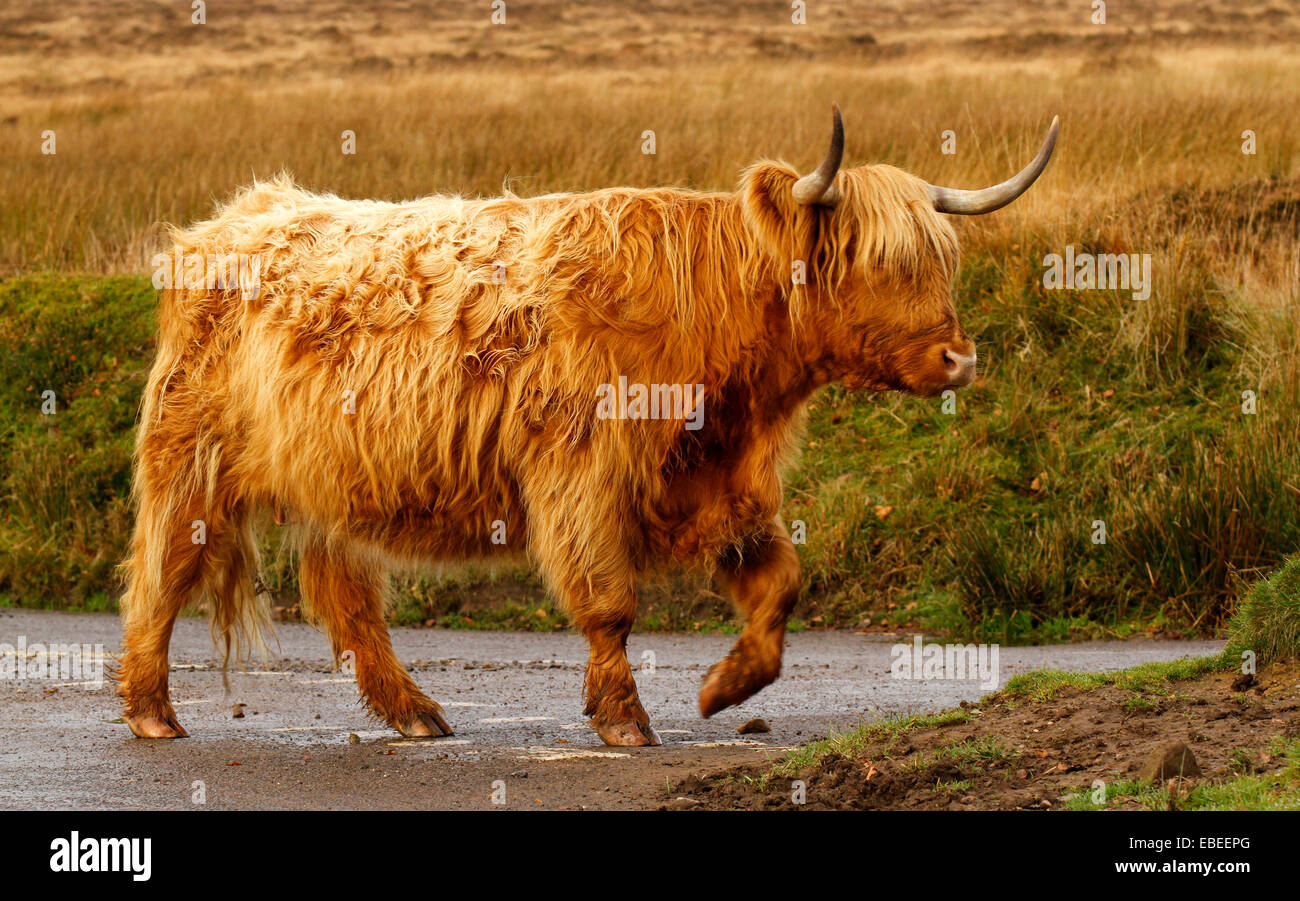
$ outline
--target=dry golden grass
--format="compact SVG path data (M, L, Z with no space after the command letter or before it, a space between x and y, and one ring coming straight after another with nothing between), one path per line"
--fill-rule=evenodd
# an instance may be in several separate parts
M1286 46L1260 47L1300 33L1300 11L1271 4L1153 2L1112 9L1107 26L1092 26L1077 3L811 3L807 26L794 26L783 4L664 2L635 13L561 2L515 4L504 27L490 25L488 4L349 3L213 4L205 26L188 25L188 5L137 0L121 3L20 1L0 13L0 98L11 112L0 121L0 150L7 162L0 194L0 275L44 267L102 272L143 271L156 222L193 220L254 176L288 169L307 185L349 196L399 198L437 192L497 193L505 183L521 195L624 184L730 188L743 165L768 155L810 165L824 147L831 99L846 109L851 164L888 161L943 183L969 187L1005 177L1028 158L1054 113L1064 120L1058 156L1039 187L1011 210L966 227L975 240L1000 243L1029 228L1057 243L1089 241L1099 230L1122 243L1142 243L1179 226L1160 196L1182 186L1203 189L1293 172L1300 149L1292 122L1300 97L1300 64ZM1257 156L1239 152L1245 128L1260 136ZM657 154L641 154L641 133L651 128L657 135ZM55 131L58 154L41 155L41 134ZM939 152L945 128L957 134L957 154ZM356 132L357 154L341 153L343 130Z

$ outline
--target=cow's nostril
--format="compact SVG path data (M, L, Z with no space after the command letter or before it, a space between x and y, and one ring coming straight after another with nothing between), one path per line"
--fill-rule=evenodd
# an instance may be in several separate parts
M976 362L976 357L974 353L968 355L960 353L950 348L944 348L942 352L942 358L946 373L954 384L965 385L973 381Z

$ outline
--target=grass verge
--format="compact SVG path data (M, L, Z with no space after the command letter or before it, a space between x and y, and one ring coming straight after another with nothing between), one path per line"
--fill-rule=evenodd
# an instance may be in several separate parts
M1127 636L1137 633L1212 634L1223 625L1242 576L1276 564L1300 543L1300 507L1290 495L1300 483L1300 424L1283 412L1291 378L1280 372L1269 383L1277 401L1244 415L1236 402L1252 330L1231 306L1201 313L1193 331L1226 335L1221 347L1204 347L1169 371L1138 372L1119 353L1129 314L1105 298L1046 297L1030 272L1000 272L1001 250L968 254L960 288L976 309L969 324L994 361L986 377L947 410L943 402L829 389L813 399L806 449L790 477L784 518L797 527L807 588L796 614L800 625L924 630L1005 643ZM154 291L142 277L89 278L47 274L0 280L0 462L0 604L111 610L117 590L115 571L130 531L129 483L132 427L154 340ZM561 621L534 577L524 568L508 572L466 570L400 577L395 588L397 622L552 629ZM719 628L728 622L729 609L707 586L685 579L646 588L639 628ZM294 566L273 529L266 532L263 581L286 607L295 602ZM1240 628L1280 635L1272 610L1261 603L1257 625L1243 620ZM1051 356L1050 367L1021 352L1027 345ZM1194 274L1183 291L1207 289Z

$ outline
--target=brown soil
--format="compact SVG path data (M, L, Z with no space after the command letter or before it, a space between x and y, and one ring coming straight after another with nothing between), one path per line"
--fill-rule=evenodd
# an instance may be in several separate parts
M852 758L833 754L789 777L771 777L764 792L757 781L770 770L763 766L749 766L691 778L674 789L673 795L698 801L689 809L778 809L791 807L792 779L805 781L805 809L1058 809L1070 795L1089 788L1097 778L1108 783L1134 779L1151 749L1168 742L1186 742L1209 781L1239 774L1245 759L1235 749L1246 749L1249 770L1263 774L1283 765L1267 751L1272 738L1300 735L1300 664L1267 667L1249 686L1235 673L1214 673L1192 680L1166 683L1160 690L1141 692L1108 685L1088 692L1069 687L1042 703L994 696L968 708L973 715L967 723L918 729L868 744ZM964 743L997 747L1006 755L996 759L955 757L946 750Z

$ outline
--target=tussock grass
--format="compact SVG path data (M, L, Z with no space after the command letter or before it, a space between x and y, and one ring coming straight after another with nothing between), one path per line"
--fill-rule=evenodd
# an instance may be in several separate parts
M1292 558L1273 575L1254 584L1244 598L1228 627L1228 644L1224 656L1235 664L1239 663L1243 652L1254 651L1259 665L1300 657L1300 556Z

